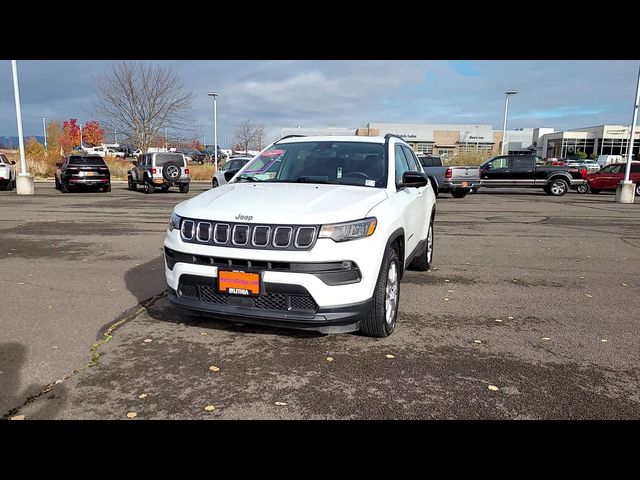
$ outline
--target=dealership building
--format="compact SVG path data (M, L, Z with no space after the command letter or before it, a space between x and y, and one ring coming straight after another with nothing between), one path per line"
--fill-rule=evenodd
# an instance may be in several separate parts
M383 136L390 133L399 136L409 143L416 152L429 154L440 155L446 157L462 152L476 152L483 153L489 156L500 154L502 143L502 130L496 130L489 124L449 124L415 123L392 123L372 122L363 128L339 128L335 127L315 128L281 128L281 136L296 134L309 135L346 135ZM541 130L530 128L506 130L505 152L517 154L524 153L530 153L534 148L534 130ZM549 132L554 129L541 129Z
M539 155L545 158L563 158L581 151L587 154L602 155L627 155L630 141L629 135L630 127L622 125L599 125L601 126L587 127L555 132L540 131L534 138L534 146ZM638 155L640 151L640 126L635 131L634 140L633 155Z

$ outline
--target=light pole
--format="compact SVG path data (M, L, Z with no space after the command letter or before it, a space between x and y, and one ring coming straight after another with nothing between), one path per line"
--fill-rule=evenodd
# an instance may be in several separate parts
M33 177L27 173L23 134L20 97L19 90L17 66L16 60L12 60L12 68L14 92L19 140L20 150L20 162L21 170L16 182L17 194L22 195L34 195L34 190Z
M47 148L47 137L46 126L46 122L47 118L45 117L43 117L43 127L44 139L44 143L45 151Z
M83 150L83 144L82 133L82 129L83 125L81 124L79 124L80 132L80 149Z
M217 143L217 99L218 93L213 92L209 92L208 95L213 97L213 104L214 126L214 146L213 144L214 152L214 158L216 167L218 163L218 157L217 150L218 152Z
M115 144L119 143L117 141L117 129L114 128L114 142Z
M638 111L640 100L640 65L639 65L637 85L636 90L636 94L632 117L632 122L630 132L630 137L627 155L627 161L624 180L619 183L616 190L616 203L634 203L635 189L635 184L630 181L630 176L631 164L633 156L634 139L635 135L635 130L637 122Z
M501 148L501 155L504 155L504 148L506 141L506 134L507 120L508 108L509 96L514 95L518 93L517 91L506 91L505 94L505 106L504 115L503 132Z

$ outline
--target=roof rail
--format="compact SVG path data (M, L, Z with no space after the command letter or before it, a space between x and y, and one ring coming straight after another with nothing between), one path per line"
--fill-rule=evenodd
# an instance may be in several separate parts
M289 138L296 137L306 137L306 135L298 134L290 134L292 135L287 135L281 138L274 143L277 143L282 140Z

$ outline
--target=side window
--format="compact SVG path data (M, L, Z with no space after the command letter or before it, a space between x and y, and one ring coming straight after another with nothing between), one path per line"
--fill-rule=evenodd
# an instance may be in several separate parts
M525 170L533 168L533 157L528 156L524 155L522 156L518 156L510 157L510 167L514 169Z
M420 159L423 166L424 167L432 167L433 165L433 159L429 157L421 157L421 159Z
M409 168L409 170L421 172L422 170L419 163L416 158L414 153L412 149L405 146L402 146L403 149L405 154Z
M491 169L500 169L507 168L508 166L508 157L498 157L491 162L490 161Z
M405 172L410 170L408 164L407 160L405 156L401 145L396 144L395 149L395 169L396 183L400 183Z

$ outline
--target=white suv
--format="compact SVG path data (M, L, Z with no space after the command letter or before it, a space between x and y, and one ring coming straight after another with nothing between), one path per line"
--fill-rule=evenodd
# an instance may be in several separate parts
M383 137L344 136L318 137L285 137L266 148L236 174L229 183L178 204L172 214L164 243L166 279L170 301L177 305L223 318L333 333L360 330L368 336L385 337L393 332L397 319L401 277L408 266L422 271L430 269L433 255L435 195L412 149L400 137L389 135Z

